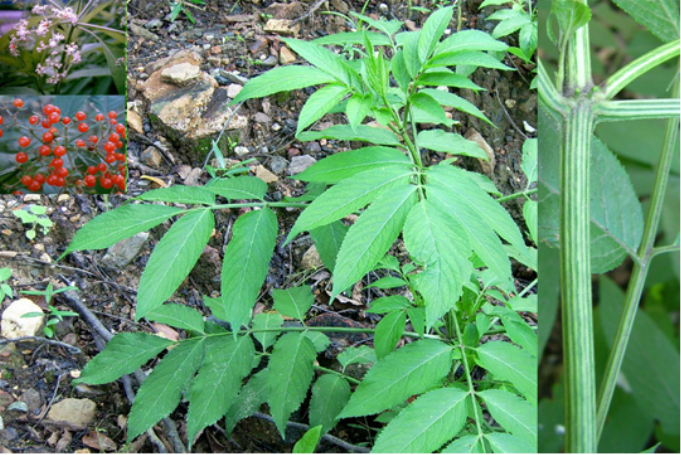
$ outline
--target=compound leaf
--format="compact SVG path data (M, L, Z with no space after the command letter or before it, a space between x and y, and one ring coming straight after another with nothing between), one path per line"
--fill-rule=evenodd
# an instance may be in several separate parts
M327 225L321 226L310 230L310 235L314 242L320 257L325 266L332 272L335 270L336 258L349 227L344 224L340 221L336 221Z
M377 325L376 328L374 343L376 355L379 360L393 352L403 333L406 323L406 313L402 311L388 313Z
M467 140L460 135L455 133L449 133L439 130L425 130L418 133L417 137L419 146L430 150L458 155L469 156L479 158L488 161L487 153L479 147L476 142Z
M139 196L138 199L148 201L155 201L170 202L188 204L200 204L211 205L215 203L215 197L213 193L205 188L201 187L197 187L180 185L177 185L166 188L162 188L149 191Z
M303 286L280 290L276 289L272 291L272 296L274 300L274 309L286 316L297 319L302 321L314 302L314 297L309 286Z
M165 304L153 310L145 316L148 320L170 325L177 328L199 332L203 333L204 329L204 323L203 316L196 310L183 305L175 304Z
M485 453L481 438L475 435L467 435L456 439L453 442L443 449L441 453Z
M268 387L268 380L269 370L266 368L252 376L241 390L236 398L225 414L225 431L229 434L233 431L234 427L239 420L249 417L259 410L260 406L267 401Z
M296 179L309 182L318 182L334 184L365 171L374 169L378 166L406 163L411 163L406 155L398 149L388 147L376 146L372 146L334 154L323 159L296 175Z
M363 364L376 363L377 360L376 355L374 350L366 346L363 345L358 347L351 346L345 349L338 355L337 359L345 369L349 364Z
M300 134L304 129L315 122L329 112L332 108L336 107L349 91L346 86L338 84L330 84L319 89L309 97L299 114L297 129L296 134Z
M441 54L433 57L427 66L430 68L445 66L469 66L489 68L504 70L511 70L513 69L505 65L495 58L483 52L475 51L470 51L468 52L459 52L452 54Z
M630 15L639 23L643 25L653 34L665 42L672 41L679 38L679 24L680 20L679 15L679 2L674 0L615 0L616 4Z
M474 116L492 125L492 122L474 105L468 101L456 95L441 90L424 88L421 92L426 93L433 97L438 102L443 105L453 107L461 111ZM432 73L426 73L424 76L425 77Z
M491 415L504 429L533 447L533 452L536 452L537 440L537 408L514 394L503 390L491 389L477 394L484 400Z
M262 200L267 190L267 184L259 178L251 176L241 176L237 177L224 179L212 179L204 188L216 194L231 200L250 199Z
M536 358L525 351L507 342L497 341L491 341L477 348L478 364L490 372L498 379L509 381L531 404L536 405L537 401L537 369Z
M253 319L252 326L254 330L269 329L274 329L282 327L284 321L282 315L276 312L270 312L266 313L261 313L256 315ZM274 342L279 334L278 332L262 332L254 331L253 334L263 347L263 350L267 350Z
M508 48L507 44L493 38L487 33L477 30L464 30L453 34L436 46L434 53L434 58L441 54L453 54L461 52L478 51L504 51Z
M329 50L315 43L300 40L283 38L283 41L297 54L321 70L330 75L335 79L349 87L359 87L359 77L355 71L340 57Z
M509 434L503 433L489 433L484 436L489 443L494 453L535 453L536 449L522 440Z
M321 430L321 426L315 426L317 427L310 428L296 443L293 448L292 453L314 453L320 438L322 435Z
M306 66L289 66L275 68L254 79L250 80L233 100L231 104L233 105L247 99L264 97L276 93L298 89L320 84L335 82L335 78L323 71Z
M310 427L321 425L322 429L321 434L325 434L335 426L336 421L336 417L345 406L350 398L351 391L349 383L343 378L334 374L326 374L319 377L316 381L312 389L312 394L310 406Z
M360 141L373 143L378 145L401 146L400 141L394 133L388 130L376 127L365 125L359 125L353 128L349 125L335 125L318 132L314 131L306 131L301 133L296 136L300 141L304 142L313 141L321 139L334 139L342 141Z
M429 58L449 24L452 18L453 12L453 7L447 7L438 9L429 16L422 28L418 39L417 48L420 61L425 61Z

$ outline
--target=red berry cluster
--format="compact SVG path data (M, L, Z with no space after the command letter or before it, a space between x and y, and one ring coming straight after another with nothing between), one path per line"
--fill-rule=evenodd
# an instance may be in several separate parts
M93 127L95 134L86 135L91 130L86 120L88 115L82 111L75 113L74 118L63 116L60 108L49 103L42 108L42 112L35 112L28 119L28 125L21 125L18 119L18 112L10 113L14 118L16 125L27 133L18 139L19 148L26 150L17 153L15 157L20 171L17 185L21 185L31 192L42 192L44 184L61 189L73 188L78 192L102 192L101 190L125 191L126 181L125 126L117 121L118 113L112 110L106 115L98 112L94 117L95 123ZM20 110L24 107L24 100L14 99L13 106ZM0 127L4 120L0 115ZM21 194L22 190L16 190L15 193ZM4 134L0 128L0 138ZM101 188L96 188L98 183Z

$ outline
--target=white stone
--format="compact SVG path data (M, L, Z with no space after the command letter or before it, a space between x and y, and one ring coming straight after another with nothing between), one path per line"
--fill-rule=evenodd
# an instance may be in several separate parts
M230 84L227 88L227 94L229 98L234 99L240 92L243 88L244 87L238 84Z
M288 169L288 175L295 175L302 172L306 169L311 166L318 161L312 157L308 155L304 155L302 156L294 156Z
M1 329L1 333L3 337L10 339L27 336L36 336L41 328L44 320L43 312L41 308L30 300L25 298L22 298L11 303L2 314ZM41 313L41 316L31 317L21 317L28 313Z
M198 79L200 74L200 70L199 66L187 62L183 62L169 67L163 70L161 74L161 80L170 83L181 86L185 85Z

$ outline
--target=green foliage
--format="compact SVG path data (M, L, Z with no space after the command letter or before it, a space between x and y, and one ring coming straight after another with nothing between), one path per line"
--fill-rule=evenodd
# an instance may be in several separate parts
M25 232L25 236L30 240L35 239L37 226L40 226L44 235L46 235L54 224L46 214L47 209L42 206L34 204L29 204L23 208L17 209L11 212L16 216L25 224L30 225L29 229Z
M454 11L449 6L432 13L419 32L401 32L400 21L379 21L353 13L361 23L373 29L330 36L314 42L285 39L286 45L314 66L280 66L248 82L233 102L321 84L301 109L296 135L299 140L363 141L368 145L324 158L295 177L309 184L305 196L274 203L266 196L267 185L255 177L216 172L206 187L156 190L138 197L136 201L95 218L77 233L65 254L82 249L103 248L179 215L157 245L141 279L137 315L185 330L185 338L176 343L117 335L84 372L82 382L101 383L136 369L173 344L140 388L130 418L129 439L139 435L178 406L182 396L188 401L187 430L190 444L204 427L223 419L229 433L239 420L252 415L266 402L282 437L292 415L310 395L309 430L293 451L312 452L320 438L341 420L383 413L385 427L376 440L374 450L396 452L435 451L453 441L445 450L465 446L489 452L500 447L523 448L536 445L527 431L537 397L530 392L537 345L535 332L516 311L537 311L528 297L515 296L510 255L532 265L534 250L528 248L518 227L496 198L501 195L488 178L443 162L432 167L421 162L421 150L487 159L485 152L450 128L457 123L445 115L444 105L489 122L480 110L456 94L431 88L437 86L483 90L452 66L509 69L492 54L509 47L480 31L464 31L442 39ZM305 282L271 291L271 310L252 316L278 239L279 228L274 208L303 208L284 244L308 230L325 266L333 273L332 301L372 271L378 276L371 285L387 293L370 303L369 312L382 316L375 329L308 326L307 319L316 297ZM221 296L204 299L220 326L204 320L195 310L166 303L196 263L214 228L213 210L251 207L237 218L227 238L221 274ZM348 346L337 356L342 372L318 366L317 357L332 343L326 332L373 332L373 346ZM348 123L313 132L315 122L334 109L344 113ZM400 260L387 254L401 236L408 254ZM495 425L488 424L481 413L483 402L501 416ZM349 376L353 364L372 365L364 377ZM488 379L474 385L471 377L473 367L483 368ZM506 413L508 403L514 403L523 412L511 418ZM345 46L345 53L338 55L319 43ZM497 305L483 305L494 290L501 298ZM509 336L502 341L489 341L488 334L503 332ZM398 287L408 290L410 298L393 294ZM348 226L342 219L357 214L356 222ZM525 168L536 168L528 151ZM412 341L396 349L405 337ZM494 438L503 429L507 438ZM408 323L415 332L405 332Z
M60 310L50 304L54 295L71 290L77 290L78 288L73 286L69 286L54 290L52 283L49 283L44 291L20 291L21 294L30 295L40 295L44 297L45 301L48 305L48 316L44 326L43 331L46 337L51 338L54 336L54 331L53 326L62 321L64 316L78 316L78 313L68 311ZM43 316L42 312L29 312L21 316L25 318Z
M6 267L2 267L4 268L0 268L0 304L4 300L5 296L9 296L10 299L13 298L13 292L10 286L6 283L1 283L2 282L7 280L11 277L12 273L11 269Z

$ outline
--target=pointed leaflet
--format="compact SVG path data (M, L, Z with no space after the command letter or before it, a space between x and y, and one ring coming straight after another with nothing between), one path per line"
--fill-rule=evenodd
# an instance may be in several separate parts
M250 336L246 335L235 339L230 336L211 337L206 343L206 356L189 390L189 407L187 417L187 436L190 448L197 434L204 428L214 423L227 411L239 392L244 377L251 371L255 350Z
M124 239L129 238L140 232L146 231L160 224L173 216L186 212L186 210L158 205L136 205L126 205L104 213L96 217L79 229L68 248L60 258L73 251L92 249L98 249L107 248Z
M175 343L154 335L138 332L140 333L122 333L115 336L109 341L104 350L87 363L80 378L75 380L74 383L82 383L94 385L108 383L116 380L122 376L133 372L168 347Z
M336 107L349 91L346 86L338 84L330 84L319 89L310 96L300 112L297 126L296 135L300 134L307 127L315 122L329 112L332 108Z
M377 168L363 172L341 182L328 190L320 196L302 212L287 238L287 243L301 232L331 223L340 219L369 204L386 191L393 187L407 183L410 176L413 172L406 163L402 165L393 165Z
M397 36L402 36L402 47L404 64L406 68L408 75L413 79L421 72L423 61L420 60L418 50L418 44L420 32L416 31L408 32L401 33Z
M331 343L331 341L324 333L316 331L305 331L304 334L313 344L317 353L323 352Z
M533 447L533 452L536 452L537 440L537 410L535 406L531 405L526 401L509 392L502 390L492 389L476 393L484 400L491 415L504 429Z
M417 85L420 86L424 85L429 86L443 86L470 89L474 91L485 90L466 77L452 72L438 71L441 68L435 68L432 70L421 74L417 80ZM437 90L443 93L449 93L439 90Z
M527 25L531 25L531 20L529 16L523 13L518 14L501 21L495 28L492 33L492 37L497 38L503 37L513 33ZM491 16L488 20L492 20Z
M434 57L443 54L454 54L459 52L480 51L504 51L508 48L507 44L493 38L487 33L477 30L464 30L453 34L448 38L441 42L436 48L434 52Z
M416 286L426 301L426 319L428 327L432 327L435 322L455 305L462 293L462 284L468 280L472 271L472 264L468 259L471 251L469 241L463 231L457 227L458 223L441 210L427 198L415 206L409 214L404 229L404 239L407 250L425 264L423 269L416 278Z
M182 391L186 389L203 360L205 344L204 338L182 341L162 359L139 388L129 416L127 442L130 443L133 439L153 426L160 420L168 416L180 403Z
M494 453L535 453L537 449L516 437L505 433L490 433L485 435L485 438L489 443Z
M283 41L297 54L315 66L333 77L340 82L351 88L356 88L360 87L359 77L355 71L349 67L347 63L340 57L322 46L309 42L299 40L283 38Z
M443 449L441 453L486 453L482 445L482 438L472 435L466 435L454 440L453 442Z
M537 369L536 358L525 351L507 342L497 341L491 341L483 345L476 349L479 365L490 372L498 379L508 381L525 396L531 404L537 404Z
M232 200L245 199L255 199L262 200L267 190L267 184L262 180L256 177L250 176L240 176L238 177L223 179L212 179L204 188L216 194Z
M149 320L167 324L173 327L200 332L204 332L204 322L202 314L194 309L178 304L165 304L153 310L145 316Z
M672 41L679 38L679 25L680 21L679 14L679 0L613 0L616 4L630 15L639 23L643 25L653 34L664 42Z
M348 119L348 122L353 129L360 125L369 113L374 103L373 97L370 95L363 96L365 95L354 94L348 101L346 108L346 115Z
M302 286L280 290L276 289L272 291L272 295L274 302L274 309L285 316L298 319L302 321L305 317L307 312L312 306L314 302L314 297L309 286Z
M393 76L396 81L401 89L406 92L408 88L410 81L410 77L407 70L404 58L404 53L402 49L398 49L391 60L391 68Z
M490 68L502 70L513 70L513 69L505 65L495 58L485 53L477 51L471 51L452 54L442 54L434 57L428 62L427 67L429 68L443 66L461 66L468 65L478 67Z
M501 318L508 337L515 343L519 345L535 356L537 352L537 335L532 327L521 317L513 310L504 306L493 306L487 303L483 306L483 310L487 314L500 317Z
M312 389L312 394L310 406L310 427L321 425L322 429L321 434L325 434L335 426L336 421L336 417L347 403L351 393L350 385L345 379L335 374L325 374L317 379Z
M453 7L447 7L445 8L440 8L431 14L426 21L421 30L417 45L418 53L420 61L426 61L430 56L432 52L435 48L452 18L453 11Z
M175 222L154 249L141 276L138 293L135 320L139 320L151 311L160 306L174 293L191 271L198 260L212 233L215 223L213 213L209 208L188 213Z
M277 232L277 222L276 215L268 208L249 212L241 216L235 223L233 229L233 236L225 252L222 271L222 303L228 319L235 330L248 322L250 318L252 309L268 270L268 265L275 247Z
M357 44L364 44L364 34L366 34L367 38L372 42L374 46L389 46L391 43L390 39L386 36L380 33L365 31L360 32L349 32L332 34L312 40L311 42L321 45L334 45Z
M406 323L406 313L403 311L397 311L388 314L377 324L376 329L374 343L376 354L379 360L393 352L403 333Z
M215 201L215 197L213 193L202 187L182 186L177 185L166 188L162 188L149 191L140 195L137 199L148 201L155 201L172 202L188 204L199 204L212 205Z
M392 353L374 365L369 371L338 418L343 418L376 414L401 403L413 395L422 393L441 381L447 374L451 367L451 347L441 342L433 340L418 340Z
M265 368L254 375L250 378L228 410L225 414L225 430L229 435L238 421L251 416L259 410L260 406L267 401L268 387L268 380L269 370Z
M351 346L345 349L338 355L337 359L344 369L349 365L357 363L364 364L376 363L377 359L374 350L366 346L363 345L358 347Z
M357 125L354 129L349 125L336 125L318 132L314 131L306 131L296 135L299 140L305 142L323 139L331 139L347 141L357 141L370 142L378 145L401 146L401 143L394 133L386 129L368 126L369 125Z
M387 147L373 146L337 153L329 156L323 159L296 175L296 179L309 182L320 182L333 184L367 170L370 170L378 166L404 163L409 165L410 161L406 155L398 149Z
M587 24L591 17L591 13L588 5L575 0L554 0L551 4L551 13L557 20L559 28L559 38L558 47L562 49L567 42L578 29Z
M454 388L444 388L429 392L419 397L396 416L379 435L372 452L377 453L431 453L453 438L464 426L467 414L466 401L467 393Z
M442 106L429 95L424 93L419 92L409 97L409 101L412 105L414 107L420 110L425 118L417 120L422 123L441 123L446 125L451 123L451 119L448 119Z
M310 235L314 242L320 257L326 267L333 273L335 268L336 258L349 227L345 225L340 221L335 221L333 223L315 228L310 231Z
M417 138L419 146L430 150L458 155L470 156L482 159L488 161L487 153L479 147L476 142L464 139L461 135L454 133L447 133L441 130L426 130L418 133Z
M316 358L315 348L310 340L303 333L287 333L280 338L275 345L268 366L269 372L268 383L269 396L268 401L273 418L283 438L286 428L286 424L292 412L298 408L305 398L313 376L314 370L313 363Z
M252 326L253 330L253 334L257 340L261 343L263 350L267 350L274 342L279 334L280 333L274 331L270 332L259 332L256 330L265 329L273 329L280 328L283 324L284 320L280 313L273 312L268 313L261 313L256 315L253 320Z
M493 125L491 121L475 106L466 100L458 96L441 90L424 88L419 91L430 95L439 103L445 106L449 106L483 120L491 125ZM422 77L428 77L428 73L427 73Z
M311 428L297 441L292 450L292 453L314 453L320 439L322 435L321 430L321 426L316 426Z
M371 302L371 307L365 311L369 313L381 314L396 311L400 311L408 308L412 305L409 300L403 296L399 295L394 295L390 296L382 297Z
M387 21L382 19L376 20L370 17L352 11L348 14L357 18L373 27L382 32L389 37L393 35L401 29L403 22L396 20Z
M344 240L338 255L336 267L334 271L333 298L356 282L373 268L384 255L392 245L400 233L410 209L416 202L416 186L408 184L393 189L383 194L359 217L357 221L349 230Z
M335 82L335 78L323 71L313 68L305 66L285 66L272 69L260 76L248 82L230 104L233 105L247 99L264 97L276 93L298 89L320 84Z

